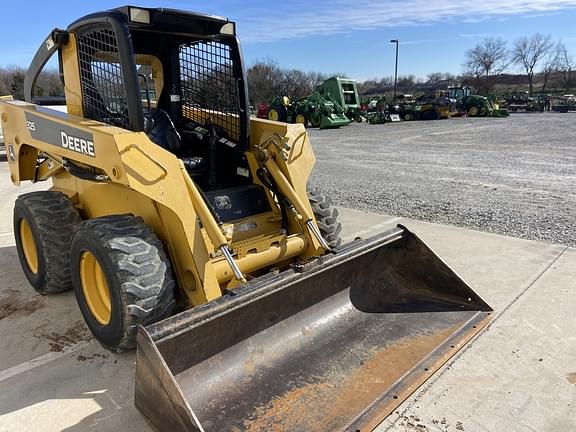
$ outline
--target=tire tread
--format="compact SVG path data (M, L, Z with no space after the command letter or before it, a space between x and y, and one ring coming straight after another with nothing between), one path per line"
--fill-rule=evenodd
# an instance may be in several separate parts
M175 283L171 273L170 263L161 242L151 229L142 219L129 215L116 215L96 218L82 222L75 235L87 231L98 238L110 257L115 269L120 286L123 309L124 330L120 341L114 346L106 346L113 351L121 351L135 347L137 329L139 325L145 326L171 315L175 305Z
M312 189L308 191L308 197L320 231L324 239L326 240L330 247L338 247L342 242L340 235L342 229L342 225L338 220L338 210L333 206L331 197L317 189Z
M15 204L15 210L23 206L30 212L39 231L40 249L44 251L45 267L45 278L41 287L34 287L38 292L44 295L66 291L72 288L69 264L70 258L70 248L75 227L81 222L80 216L70 200L64 193L56 191L40 191L24 194L18 197ZM18 228L15 225L15 234Z

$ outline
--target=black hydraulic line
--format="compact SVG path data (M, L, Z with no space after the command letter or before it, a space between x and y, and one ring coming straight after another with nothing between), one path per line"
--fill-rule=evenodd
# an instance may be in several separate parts
M288 219L287 214L286 207L293 207L292 203L281 193L268 173L264 168L259 168L256 173L258 178L263 184L266 187L277 197L281 212L281 228L287 231L288 225Z
M72 175L81 179L85 180L96 181L100 182L109 180L108 176L104 174L99 174L95 173L92 169L86 168L81 167L68 160L63 161L63 167Z
M217 184L217 168L216 164L217 152L217 147L218 137L213 123L209 119L207 123L207 127L209 130L209 142L208 181L208 185L211 189L216 188Z

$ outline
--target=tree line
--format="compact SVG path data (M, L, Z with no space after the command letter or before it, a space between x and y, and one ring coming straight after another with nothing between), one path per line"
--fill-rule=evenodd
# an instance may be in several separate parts
M527 85L530 97L537 90L542 93L552 90L552 86L568 94L576 87L575 61L562 41L553 41L551 34L536 33L532 35L519 38L510 43L501 38L493 37L486 38L472 48L466 51L462 74L457 75L445 72L433 72L422 78L411 75L399 75L397 82L398 92L426 91L444 88L450 84L463 84L473 86L477 93L486 95L494 91L497 85L506 88L512 88ZM330 76L345 76L345 74L326 74L281 68L275 61L268 59L253 64L248 70L248 82L250 98L253 104L266 101L275 96L286 95L296 98L305 96L313 92L314 88ZM390 93L394 85L394 76L370 79L357 83L360 95L370 95ZM514 73L514 68L521 70L521 73Z
M527 79L530 97L534 94L535 80L537 76L541 84L540 92L544 93L548 90L552 77L556 78L566 93L570 93L575 84L574 68L575 64L571 55L562 41L553 41L551 34L534 33L536 34L515 39L511 44L499 37L486 38L481 42L466 52L464 65L466 78L483 94L487 94L493 90L500 77L513 66L519 67Z
M554 86L569 94L576 85L575 62L571 54L562 41L554 41L550 34L535 33L529 36L519 38L510 43L499 37L488 37L466 52L463 66L464 72L460 75L438 72L428 74L426 78L419 78L414 75L402 75L398 77L397 87L400 93L444 87L449 84L461 83L473 86L479 94L489 94L499 85L510 87L527 84L530 97L537 90L543 94ZM288 95L293 98L300 98L311 94L317 86L330 76L347 76L342 73L327 74L318 72L305 72L298 69L281 67L277 62L271 59L266 59L255 62L248 68L247 73L250 100L253 105L267 101L276 96ZM19 100L24 98L24 85L25 69L17 66L0 67L0 95L12 95ZM34 94L42 97L63 96L63 87L57 70L44 70L38 78ZM367 80L358 83L360 94L371 95L390 92L394 84L394 76ZM515 67L522 70L522 75L509 73Z
M11 95L16 99L24 100L24 82L26 69L18 66L9 66L7 67L0 67L0 95ZM34 95L42 97L46 97L63 96L63 87L60 79L58 70L54 69L46 69L40 73L36 82L36 86L34 90Z
M286 95L295 99L301 98L309 95L314 92L315 88L328 78L335 75L343 77L345 74L340 73L328 74L317 72L305 72L301 70L280 67L278 63L270 58L255 62L247 71L248 88L251 102L253 104L267 101L276 96L282 96Z

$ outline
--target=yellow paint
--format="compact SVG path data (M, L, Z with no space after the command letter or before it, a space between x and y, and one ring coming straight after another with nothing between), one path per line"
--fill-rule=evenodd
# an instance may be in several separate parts
M279 119L279 114L277 110L273 108L269 110L268 115L268 119L272 121L278 121Z
M110 292L106 278L100 264L94 254L89 251L84 251L80 258L80 278L83 295L89 310L98 323L105 326L109 324L111 317L111 303Z
M62 68L65 79L65 86L64 86L67 108L67 112L72 115L79 116L83 116L82 96L80 79L79 78L79 65L77 51L76 35L73 33L69 33L68 42L61 48Z
M131 214L141 217L154 231L165 246L179 287L190 306L205 303L222 295L222 289L234 283L230 268L216 249L225 244L232 250L241 269L246 272L258 272L271 266L286 266L295 256L308 257L323 254L323 249L305 227L304 222L293 214L288 215L286 231L281 230L281 213L275 197L266 188L266 194L271 208L269 212L218 226L207 208L198 188L175 155L153 143L145 133L131 131L83 118L75 37L71 33L69 42L62 50L69 116L55 115L37 109L35 105L0 101L0 114L8 119L3 128L7 141L13 143L19 162L9 164L14 184L24 180L39 181L51 179L54 190L61 191L70 197L83 219L118 214ZM245 153L255 184L261 184L255 173L264 164L258 158L263 143L272 142L289 148L281 151L271 144L268 152L270 159L267 166L274 178L280 179L284 189L291 198L304 218L314 218L307 196L306 185L315 161L308 137L302 124L294 125L259 119L251 119L251 133L249 147ZM92 157L33 138L26 128L25 112L30 112L45 119L92 134L96 157ZM74 177L60 165L65 158L96 173L107 176L108 180L100 182L84 180ZM184 107L184 114L194 118L209 116L215 124L238 121L237 117L193 107ZM135 61L152 66L156 92L163 86L161 64L151 56L137 55ZM102 305L93 307L102 322L106 322L105 305L106 296L102 296ZM49 159L37 166L38 152L45 154ZM96 264L91 264L88 256L87 268L91 266L97 275ZM97 285L98 277L92 276L92 283ZM105 292L101 282L99 292Z
M307 184L315 163L315 158L305 127L300 124L291 124L275 122L263 119L253 118L251 122L251 145L252 149L272 139L283 142L291 148L285 151L286 161L273 150L274 161L280 171L286 178L294 192L300 199L302 207L306 209L308 214L314 214L307 198ZM307 246L301 256L305 258L322 254L323 250L314 236L308 236ZM289 233L308 233L296 219L289 218ZM256 156L252 153L246 155L253 174L259 167Z
M192 120L198 123L201 123L209 118L214 125L222 127L228 134L231 140L239 140L238 133L239 129L238 125L239 119L238 115L226 113L218 111L189 106L182 106L182 114Z
M20 237L23 251L25 256L26 262L30 271L35 274L38 272L38 255L36 243L33 234L31 227L26 219L20 219Z
M59 158L55 157L56 158L48 158L46 159L36 167L36 181L42 181L47 179L53 176L59 171L63 170L62 162Z
M240 259L236 260L236 262L242 272L249 273L259 269L264 265L272 265L301 254L305 249L307 245L307 239L305 235L301 234L290 238L277 245L271 246L262 252L249 254ZM223 282L230 280L231 276L231 271L226 261L222 259L214 262L215 271L218 279Z
M162 64L160 60L155 56L151 55L140 54L136 54L135 57L136 65L146 65L151 67L152 73L152 77L154 88L156 95L156 100L160 97L162 90L164 86L164 77Z

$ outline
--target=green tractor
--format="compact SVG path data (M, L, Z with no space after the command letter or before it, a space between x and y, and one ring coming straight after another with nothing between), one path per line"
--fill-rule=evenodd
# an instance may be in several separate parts
M345 109L345 115L352 121L362 122L361 109L361 103L357 88L357 84L355 80L338 77L331 77L318 86L316 91L325 98L332 99Z
M490 98L480 95L472 94L472 89L467 86L450 86L448 89L449 98L456 100L457 115L466 115L472 117L508 117L509 115L508 111L504 109L500 109L494 98Z
M368 123L373 124L383 124L387 122L391 121L388 109L387 99L386 96L374 96L370 97L366 97L361 100L360 109L360 115L365 118Z
M316 127L321 129L334 128L338 128L349 124L350 120L346 116L342 107L335 101L329 97L323 97L317 92L292 102L287 96L273 98L268 107L266 118L270 120L291 123L300 123L307 127L308 126Z

